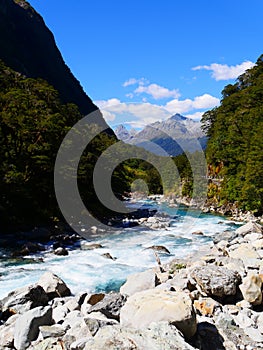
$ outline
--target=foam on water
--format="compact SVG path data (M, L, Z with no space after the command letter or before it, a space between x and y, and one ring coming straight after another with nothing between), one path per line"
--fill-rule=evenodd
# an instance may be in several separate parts
M172 254L159 253L161 261L165 263L174 258L181 258L197 250L202 246L209 243L216 233L235 228L225 218L211 215L203 214L197 217L196 212L182 209L172 208L162 204L157 208L174 218L171 227L161 230L144 230L140 228L125 229L121 231L92 238L92 242L101 244L103 248L92 250L82 250L78 248L69 251L69 255L64 257L55 256L52 252L44 252L34 257L42 257L44 262L40 263L32 263L32 255L28 257L31 263L10 264L6 261L0 259L0 300L10 291L23 286L35 283L45 271L51 271L61 277L68 285L73 293L117 290L129 274L145 270L156 265L155 257L152 249L144 249L154 245L164 245ZM109 252L116 260L107 259L101 255ZM202 231L204 236L191 235L193 231ZM158 204L147 201L147 206Z

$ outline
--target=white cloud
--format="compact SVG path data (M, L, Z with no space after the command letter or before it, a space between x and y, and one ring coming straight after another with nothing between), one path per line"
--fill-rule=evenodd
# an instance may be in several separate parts
M117 99L110 99L106 101L95 101L95 103L101 110L105 118L111 118L105 120L110 121L114 121L117 115L123 115L130 116L134 117L137 125L139 121L144 124L152 123L158 120L166 118L170 116L170 112L168 111L162 106L157 105L146 102L147 103L128 103L122 102Z
M194 67L191 69L195 71L198 70L205 70L212 71L212 77L217 81L223 80L236 79L239 75L243 74L246 70L252 68L255 64L250 61L246 61L236 66L229 66L225 64L212 63L211 65L203 65Z
M134 78L131 78L129 79L122 84L123 87L126 87L138 84L140 85L147 84L149 83L147 79L143 78L138 79Z
M151 96L155 99L169 98L173 97L174 98L178 98L180 95L179 91L176 89L170 90L166 88L156 84L151 84L146 86L142 84L134 90L134 93L138 94L145 93Z
M104 119L107 121L105 122L110 122L115 120L116 116L116 115L104 109L100 111L102 112Z
M128 97L133 98L135 94L139 95L140 94L147 94L151 96L153 98L157 100L157 99L168 98L179 98L180 96L178 89L169 90L169 89L154 83L150 84L148 80L144 78L137 79L135 78L131 78L129 79L123 83L123 87L126 87L134 85L138 85L138 86L133 92L126 95Z
M167 110L172 114L179 113L185 113L196 110L201 109L205 109L212 108L218 105L219 105L220 101L219 99L208 94L203 94L205 95L198 96L193 99L193 100L189 99L181 100L175 99L168 102L164 107Z
M148 102L143 103L128 103L122 102L118 99L114 98L106 101L95 101L96 105L100 107L104 116L107 121L111 121L115 120L117 116L129 116L133 118L136 125L144 125L165 119L176 113L184 114L188 113L187 117L194 119L199 119L203 113L201 110L212 108L219 105L220 100L208 94L203 94L205 95L198 96L193 99L188 99L182 100L174 99L163 105L152 104Z
M111 98L113 99L105 100L98 100L96 101L96 105L101 109L108 108L112 106L118 105L122 102L120 100L116 98Z
M133 98L135 94L145 94L150 96L155 100L164 98L168 98L170 100L165 104L147 102L147 96L141 96L143 101L138 103L130 102L123 102L116 98L112 98L108 100L103 100L95 101L96 105L100 108L106 121L110 122L114 121L119 122L124 119L124 123L131 122L138 127L161 120L166 119L174 114L179 113L195 120L200 119L205 110L218 106L221 100L209 94L204 94L193 99L187 98L189 99L180 100L180 92L176 89L169 90L169 89L154 83L150 84L145 78L136 79L132 78L124 82L123 86L137 85L133 92L126 94L126 97Z
M203 112L196 112L192 114L187 114L184 116L190 119L196 120L200 120L201 119L203 114L205 113Z
M195 97L193 101L192 109L203 109L212 108L218 105L219 105L220 101L219 99L209 94L203 94L203 95Z
M130 79L126 81L123 83L123 87L126 87L137 84L137 82L138 80L134 78L130 78Z

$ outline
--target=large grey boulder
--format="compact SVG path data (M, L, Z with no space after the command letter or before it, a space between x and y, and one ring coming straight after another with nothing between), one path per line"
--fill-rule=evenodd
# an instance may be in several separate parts
M104 298L99 302L89 308L88 313L96 312L100 312L102 313L108 318L119 320L120 312L121 309L125 303L127 299L125 296L120 294L121 293L109 293L111 294L106 294Z
M48 301L48 297L46 293L42 287L38 285L30 285L32 286L23 287L15 290L9 293L5 298L1 300L2 307L2 311L10 310L14 313L23 313L27 311L36 307L43 306L47 305Z
M78 322L75 323L67 332L62 339L63 343L64 344L66 349L71 349L71 344L81 339L86 338L92 338L92 335L88 327L83 319Z
M129 276L128 276L127 280L124 284L120 289L121 294L130 296L134 294L135 293L149 289L155 288L156 287L158 283L158 279L156 273L152 270L146 270L146 271L138 273L133 274Z
M235 232L239 235L244 237L247 234L254 232L258 233L262 233L263 231L263 229L261 225L251 221L243 225L236 230Z
M42 287L48 295L49 299L50 300L56 297L63 297L70 296L71 292L63 280L56 275L51 272L45 272L40 278L38 282L38 285Z
M193 278L204 293L208 296L213 296L222 298L231 295L235 295L237 291L237 287L241 280L239 274L235 271L230 270L224 267L212 265L211 266L207 266L194 268L191 273L191 277Z
M131 296L121 310L120 315L120 324L124 327L130 327L138 329L144 328L148 326L153 322L157 322L166 321L174 325L188 338L192 337L196 331L196 315L189 295L183 292L173 292L157 289L152 289L141 292L139 292Z
M14 345L17 350L23 350L27 348L30 344L30 342L37 339L39 332L39 327L45 325L50 325L53 323L52 316L52 309L49 305L45 307L38 307L28 311L22 315L18 318L15 324L14 337Z
M97 313L92 313L90 316L90 318L86 318L85 316L84 320L90 331L93 337L96 333L97 333L99 329L106 326L118 324L118 321L113 319L107 319L103 314L99 313L95 312Z
M214 244L217 244L222 241L226 241L229 242L236 238L239 235L235 232L231 231L223 231L225 232L216 233L213 239Z
M167 322L162 322L158 323L153 323L147 327L139 330L137 329L128 328L119 326L105 327L99 330L94 339L90 339L86 344L85 350L114 350L118 349L123 350L175 350L194 350L194 348L186 342L178 330Z

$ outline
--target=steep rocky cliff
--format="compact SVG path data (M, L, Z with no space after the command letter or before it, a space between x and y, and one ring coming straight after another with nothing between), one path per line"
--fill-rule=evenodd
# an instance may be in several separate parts
M57 47L52 33L46 26L43 19L30 5L27 1L21 0L0 0L0 58L9 66L13 69L29 77L45 79L59 91L63 103L71 102L77 104L81 112L85 115L97 109L97 108L86 94L78 81L73 75L68 67L65 63L60 52ZM100 122L105 123L104 120L101 118Z

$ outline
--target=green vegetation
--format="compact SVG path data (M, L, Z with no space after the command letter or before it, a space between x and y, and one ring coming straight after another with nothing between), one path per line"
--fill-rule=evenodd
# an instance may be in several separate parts
M173 262L171 264L170 262L169 269L169 274L175 274L173 273L180 271L178 270L184 269L186 268L186 264L185 263Z
M203 128L206 132L209 139L207 149L207 160L209 164L209 175L220 180L220 183L211 182L210 188L208 193L210 198L216 198L219 203L230 202L237 202L240 208L244 210L251 210L259 214L263 214L263 140L262 136L263 124L263 54L257 61L255 66L246 72L238 78L235 84L226 86L222 92L222 98L220 106L212 110L205 113L202 119Z
M58 92L44 80L28 78L14 71L6 66L0 60L0 158L1 162L0 175L1 180L0 184L1 198L0 207L2 227L14 227L24 224L37 224L59 214L54 192L53 177L54 164L59 147L68 130L82 117L77 107L72 104L61 104ZM116 138L105 133L101 133L91 142L83 157L85 165L80 165L79 176L80 187L91 179L93 166L101 152L116 141ZM85 186L82 195L91 203L95 210L97 203L92 200L94 192L90 186ZM121 176L118 172L114 176Z

